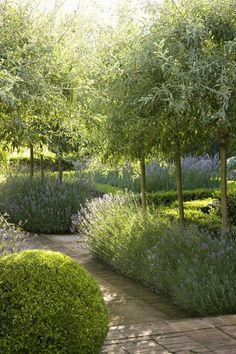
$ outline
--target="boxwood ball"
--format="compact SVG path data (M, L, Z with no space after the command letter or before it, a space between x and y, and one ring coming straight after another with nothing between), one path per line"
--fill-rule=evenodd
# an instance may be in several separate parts
M36 353L93 354L99 353L106 336L108 328L108 317L102 294L96 282L86 270L78 263L69 257L57 252L38 250L30 250L0 258L0 353L10 354L15 353L20 354Z

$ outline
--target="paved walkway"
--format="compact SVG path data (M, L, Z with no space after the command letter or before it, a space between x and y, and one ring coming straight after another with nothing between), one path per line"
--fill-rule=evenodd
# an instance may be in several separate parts
M229 354L236 353L236 315L232 316L223 316L215 318L194 319L190 319L179 321L158 321L144 325L119 326L111 327L107 338L103 348L102 353L112 353L116 354L135 353L158 353L163 354L176 353L180 354L195 353L203 353L208 354L212 353L225 354Z
M187 316L175 306L170 304L165 298L151 292L144 287L113 272L92 257L82 243L77 241L74 235L60 236L46 236L40 235L30 241L26 246L32 248L49 249L62 252L70 256L80 262L96 278L100 285L106 302L108 307L110 320L110 329L101 353L112 353L117 354L122 353L160 353L164 354L175 353L183 354L192 353L210 353L227 354L236 353L236 315L216 317L200 319L186 319Z

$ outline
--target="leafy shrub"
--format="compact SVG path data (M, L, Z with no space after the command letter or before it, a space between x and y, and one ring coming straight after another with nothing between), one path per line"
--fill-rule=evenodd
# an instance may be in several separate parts
M105 195L86 204L85 208L73 218L73 223L81 237L85 235L89 248L101 260L123 274L150 286L156 291L169 295L174 301L191 314L203 316L213 314L236 312L236 265L235 261L236 251L236 242L232 239L221 240L208 230L189 221L185 226L180 225L173 215L172 219L165 211L157 214L148 212L146 218L137 204L127 197ZM199 211L204 217L209 215ZM189 212L195 211L190 208Z
M101 195L106 194L113 194L117 193L121 191L119 188L108 184L96 183L95 186L96 189Z
M82 202L92 193L89 188L84 182L80 181L72 183L68 182L61 184L54 178L46 178L42 182L39 177L32 180L26 178L17 178L8 180L5 184L1 184L0 197L0 201L1 209L8 214L13 223L17 223L21 222L25 230L34 232L51 233L65 233L70 229L71 221L71 216L79 209Z
M33 250L7 256L0 258L0 266L1 270L0 277L0 353L7 353L73 353L94 354L99 353L107 332L108 324L107 312L100 289L95 281L78 263L67 256L56 252Z
M230 223L236 226L236 192L230 192L228 193L228 197L227 199L229 215Z
M204 207L200 206L204 204L202 200L198 201L184 202L184 208L185 220L187 224L195 224L200 228L219 236L221 225L221 218L218 209ZM157 209L159 216L169 216L170 220L174 220L174 221L178 220L179 215L178 214L177 203L175 203L170 206L165 207L159 206Z
M16 252L21 250L23 246L23 243L26 239L26 234L19 229L19 227L14 226L8 223L5 217L1 215L0 216L0 256L6 255L7 254Z
M193 200L184 202L184 206L185 210L191 210L189 209L199 210L205 213L206 213L210 212L211 208L209 205L211 202L212 204L212 198L205 198L207 199Z
M229 221L231 225L232 226L236 226L236 192L234 184L229 190L227 194L227 202L229 217ZM221 197L220 196L220 191L216 191L214 194L215 198L217 198L219 201L219 205L216 205L215 208L215 217L219 219L221 217L220 202Z
M161 191L157 192L153 192L147 193L148 204L157 206L160 205L170 205L177 201L178 198L177 193L174 189L173 191L169 191L165 192ZM193 190L183 190L183 196L185 201L200 200L208 198L212 198L219 195L218 191L214 189L197 189ZM121 193L122 190L109 184L95 183L95 188L100 195L107 194L114 194ZM127 190L126 193L127 195Z
M167 192L155 192L149 193L148 192L147 197L149 204L158 205L162 204L165 205L169 205L176 201L178 197L177 196L177 192L175 191L169 191ZM201 199L209 198L214 196L216 192L214 189L196 189L194 190L185 190L183 191L183 195L184 201L198 200Z

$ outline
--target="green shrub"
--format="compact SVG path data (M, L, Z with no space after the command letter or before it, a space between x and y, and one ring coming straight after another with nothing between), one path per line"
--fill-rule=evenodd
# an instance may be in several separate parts
M192 315L198 315L202 316L223 313L234 313L236 309L236 272L236 241L228 239L222 240L215 236L215 230L208 230L208 224L204 222L197 224L189 221L183 226L178 223L176 215L171 217L165 210L153 213L148 212L145 218L140 208L133 200L126 196L112 196L106 195L88 203L85 208L73 218L73 223L81 237L85 236L90 249L98 258L124 275L146 284L158 292L164 293ZM204 218L210 216L198 210ZM213 216L210 222L218 224ZM192 213L197 210L191 209L187 210Z
M212 198L208 198L204 199L200 199L188 201L184 202L184 206L185 210L195 209L196 210L200 210L204 212L205 213L206 211L206 213L210 211L209 203L213 202L212 201Z
M119 188L108 184L96 183L95 182L95 187L98 192L98 193L103 194L113 194L117 193L121 191L121 189L119 189Z
M230 223L236 226L236 192L233 191L228 193L228 199L227 199L229 215Z
M227 198L228 209L229 217L229 221L232 226L236 226L236 195L235 184L230 184L228 189ZM219 205L215 207L215 215L216 219L220 219L221 218L220 201L221 197L220 196L220 191L215 191L214 196L215 198L219 200Z
M55 353L59 354L72 353L84 354L99 353L108 329L108 319L107 312L100 289L95 281L78 263L67 256L56 252L32 250L0 258L0 266L1 270L0 277L0 353Z
M161 191L157 192L153 192L147 193L148 204L156 206L161 205L170 205L177 201L178 197L176 191L172 191L164 192ZM208 198L212 198L219 195L218 191L214 189L198 189L194 190L183 190L183 196L185 201L200 200ZM123 191L119 188L108 184L95 183L95 188L99 194L115 194Z
M218 207L217 209L208 206L209 202L213 200L209 198L210 199L196 200L184 202L184 208L185 220L187 224L194 224L201 228L213 233L218 236L220 231L221 225L221 219ZM160 205L157 209L158 215L163 216L169 216L173 220L177 220L179 216L178 213L178 203L177 201L169 206L164 206Z
M149 204L158 205L162 204L165 205L169 205L173 203L173 202L177 200L177 192L175 191L170 191L168 192L156 192L148 193L147 196L148 202ZM212 189L197 189L193 190L185 190L183 191L183 195L184 201L188 201L202 199L209 198L214 196L216 192L216 190Z
M37 176L34 179L22 178L9 179L6 183L1 185L0 194L0 202L1 210L9 215L12 222L17 223L21 222L25 230L34 232L51 233L64 233L70 231L71 221L71 217L80 207L81 203L92 194L90 188L83 181L71 182L67 182L60 184L55 178L46 178L42 181Z

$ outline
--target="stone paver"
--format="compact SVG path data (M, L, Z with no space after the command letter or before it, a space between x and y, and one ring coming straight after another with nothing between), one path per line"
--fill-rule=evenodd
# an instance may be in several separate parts
M173 305L170 305L164 298L153 293L141 286L110 271L103 265L92 258L87 250L82 243L76 242L75 236L71 235L66 236L54 235L46 236L41 235L34 238L27 244L26 248L50 249L62 252L70 256L78 261L86 267L97 279L100 285L110 312L110 328L105 342L101 352L105 354L136 354L140 353L157 354L179 354L200 353L209 354L213 353L222 354L236 354L236 315L190 319Z
M236 353L236 339L232 338L230 334L236 332L236 325L232 326L232 325L216 328L205 328L205 321L208 319L198 319L199 323L199 327L203 327L203 329L187 329L187 331L177 332L173 332L173 323L171 324L166 321L158 321L156 327L154 323L143 326L115 326L111 327L103 349L102 353L115 353L122 349L126 350L126 353L143 353L147 352L160 353L203 353L207 354L211 353L226 354ZM179 321L174 322L176 330L182 328L183 321L181 321L181 326L178 328ZM225 318L218 317L217 319L224 321ZM193 319L193 328L197 320ZM189 326L191 324L191 320L187 320ZM154 331L152 331L151 327L155 327Z

